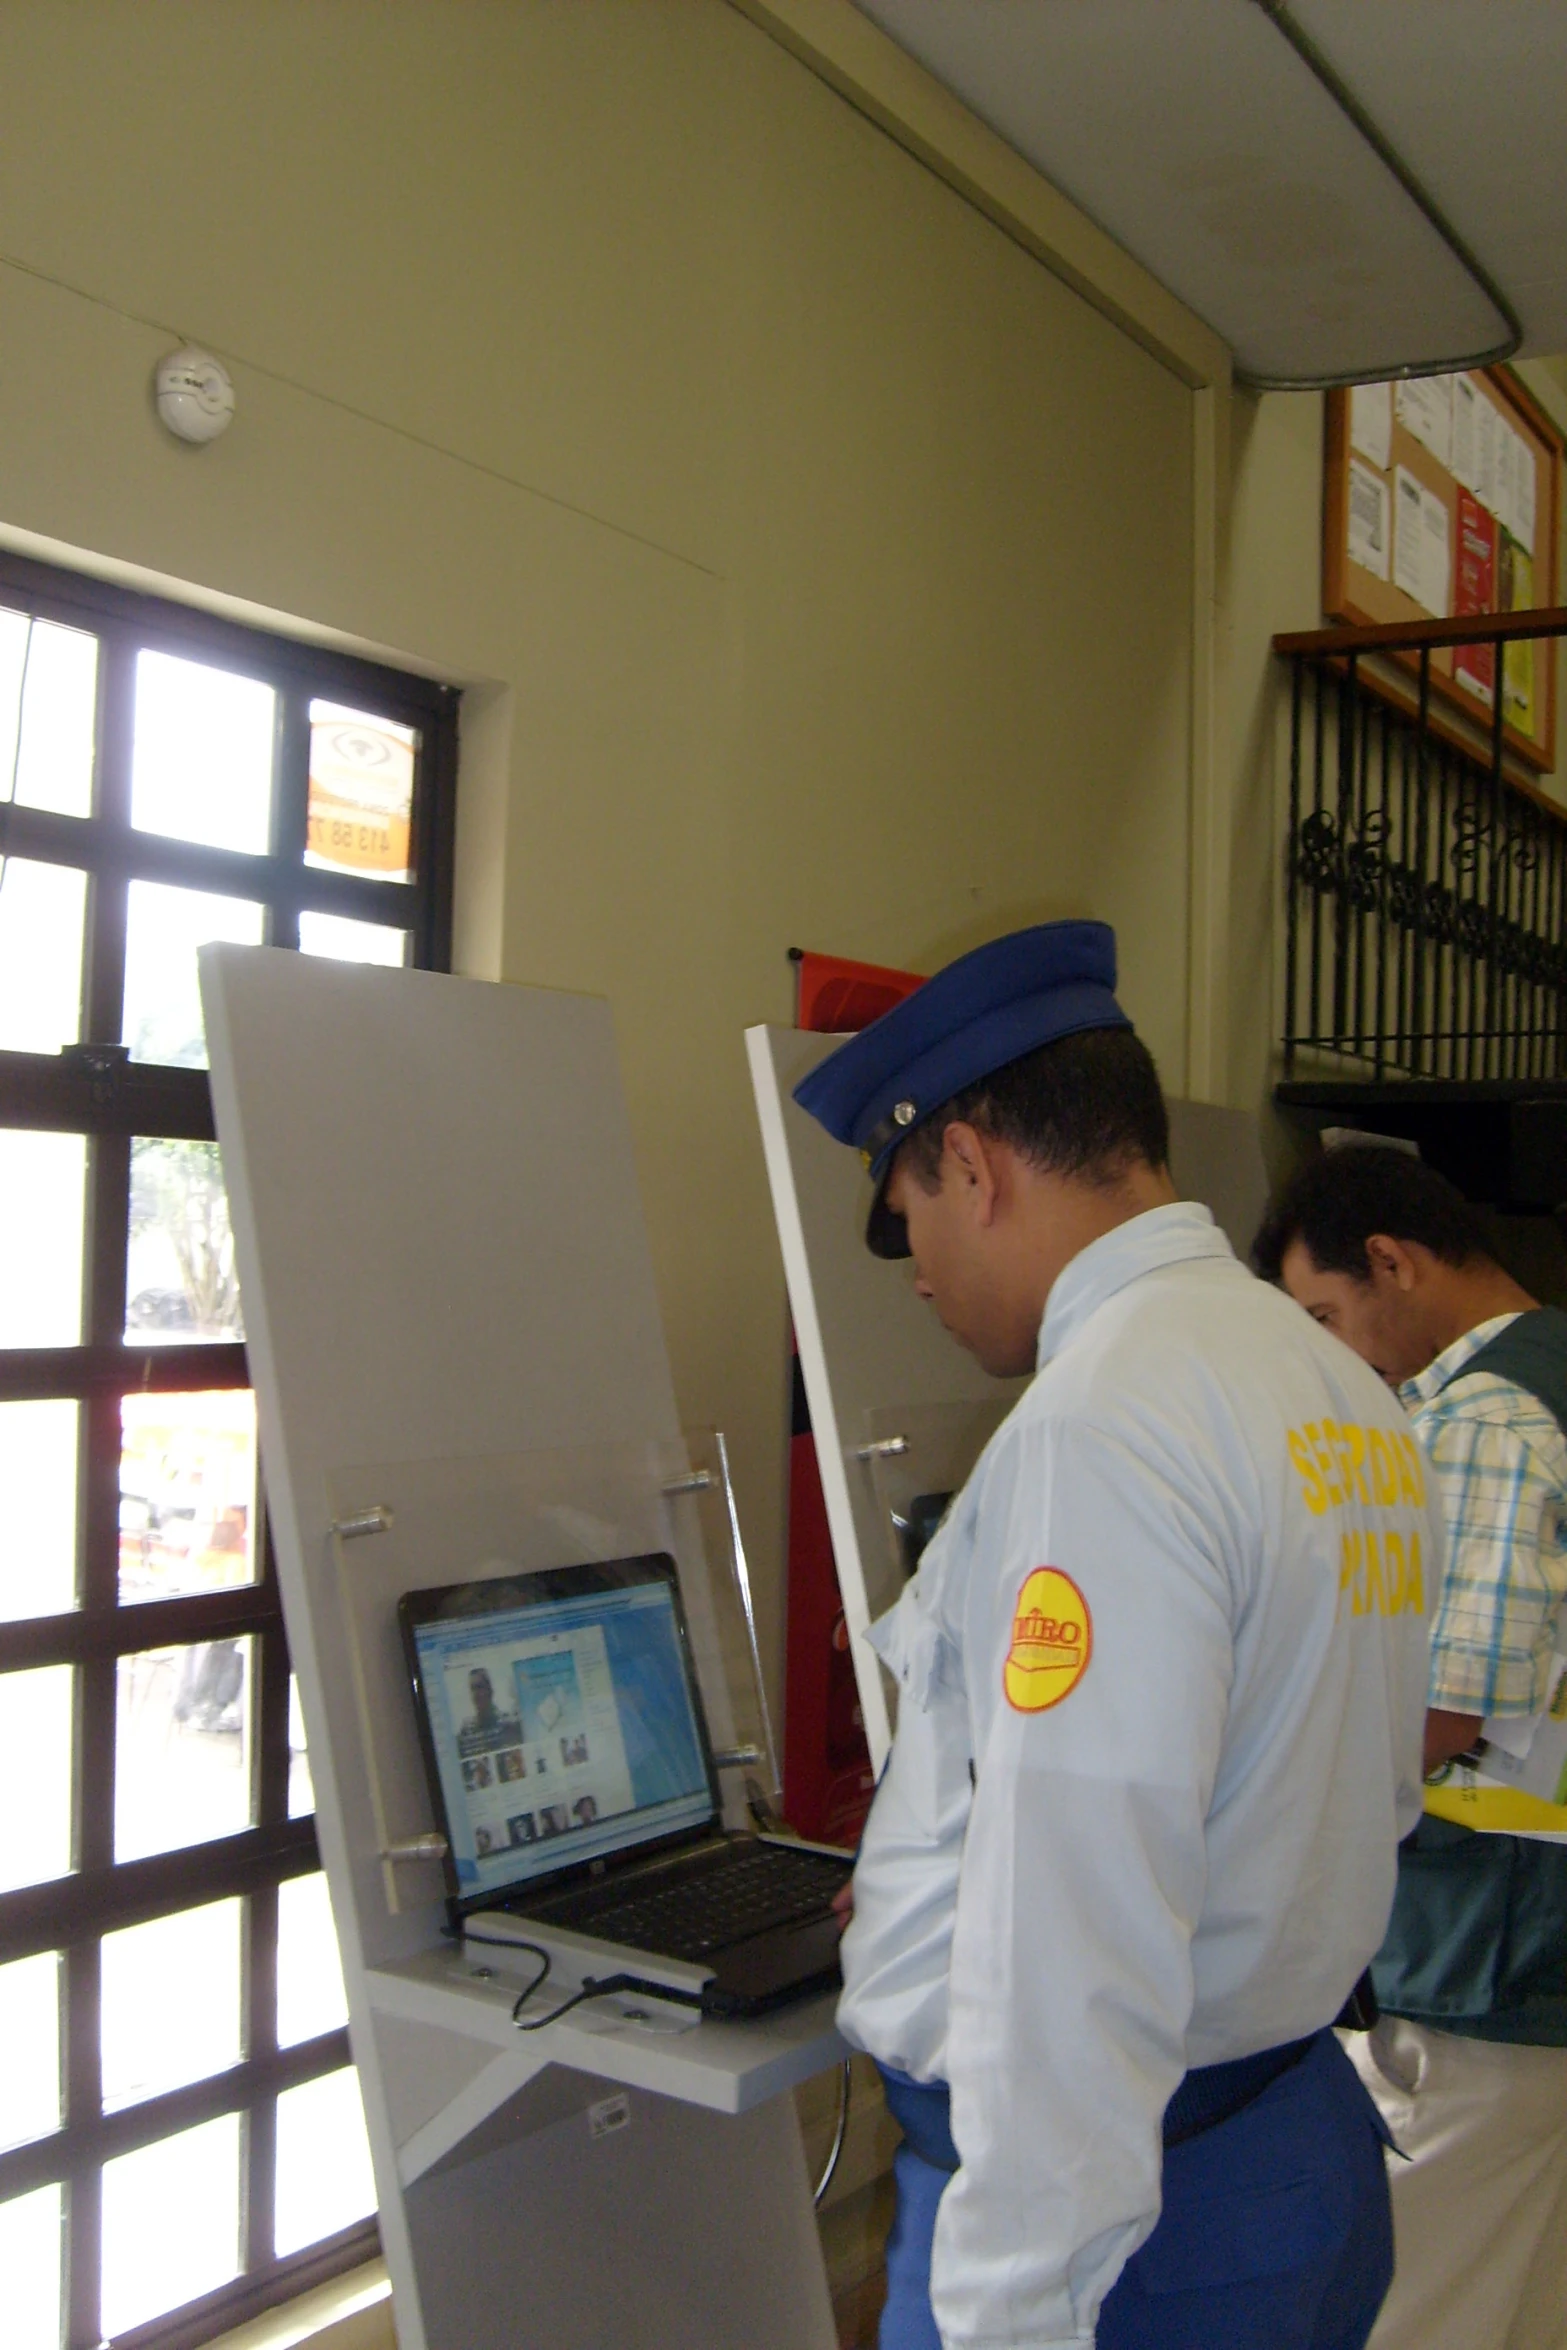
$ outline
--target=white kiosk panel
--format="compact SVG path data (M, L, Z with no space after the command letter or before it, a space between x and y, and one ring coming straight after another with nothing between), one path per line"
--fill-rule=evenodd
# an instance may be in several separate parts
M488 1558L525 1569L642 1528L680 1560L704 1538L664 1512L685 1456L649 1259L608 1007L598 1000L225 945L201 954L207 1034L287 1631L305 1714L321 1848L338 1928L401 2350L832 2350L833 2326L795 2115L781 2091L842 2057L827 2002L754 2025L709 2026L600 2001L527 2038L511 2022L517 1985L489 1979L444 1938L440 1877L429 1862L387 1864L385 1843L422 1820L389 1632L399 1589L483 1571ZM377 1554L376 1508L399 1530Z

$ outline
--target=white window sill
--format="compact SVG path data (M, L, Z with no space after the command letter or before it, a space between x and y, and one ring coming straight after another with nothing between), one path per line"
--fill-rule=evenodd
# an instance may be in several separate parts
M385 2260L377 2259L274 2309L215 2340L209 2350L349 2350L397 2350Z

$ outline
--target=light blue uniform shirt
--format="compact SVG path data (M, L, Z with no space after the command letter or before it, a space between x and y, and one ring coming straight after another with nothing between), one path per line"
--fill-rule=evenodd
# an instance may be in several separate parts
M1040 1335L1037 1378L990 1443L902 1599L871 1636L900 1687L898 1733L861 1849L840 2019L850 2041L917 2079L947 2079L961 2167L941 2203L932 2273L932 2302L947 2350L1048 2350L1091 2342L1099 2303L1159 2215L1162 2111L1185 2070L1301 2038L1331 2021L1383 1937L1394 1889L1396 1844L1420 1815L1429 1607L1441 1585L1441 1518L1399 1403L1361 1360L1239 1265L1205 1209L1183 1202L1138 1216L1081 1252L1054 1285Z

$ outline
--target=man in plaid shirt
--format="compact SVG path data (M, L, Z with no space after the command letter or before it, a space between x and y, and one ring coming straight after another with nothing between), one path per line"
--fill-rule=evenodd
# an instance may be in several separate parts
M1535 1835L1480 1833L1429 1811L1402 1849L1393 1920L1373 1971L1383 2021L1351 2050L1407 2162L1391 2162L1397 2269L1371 2350L1567 2350L1567 1844ZM1428 1778L1481 1741L1487 1724L1530 1723L1547 1705L1567 1572L1567 1314L1539 1306L1488 1253L1480 1221L1453 1188L1406 1151L1357 1143L1314 1159L1286 1190L1257 1237L1254 1262L1397 1387L1440 1485L1450 1550L1433 1629L1425 1757Z

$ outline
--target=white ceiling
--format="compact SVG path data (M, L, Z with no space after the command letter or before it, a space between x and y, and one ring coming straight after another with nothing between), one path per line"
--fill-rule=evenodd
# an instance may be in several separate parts
M1226 339L1243 374L1262 382L1369 376L1477 359L1510 338L1506 319L1256 0L857 0L857 5ZM1290 0L1289 15L1327 60L1521 320L1526 353L1567 350L1567 0Z

